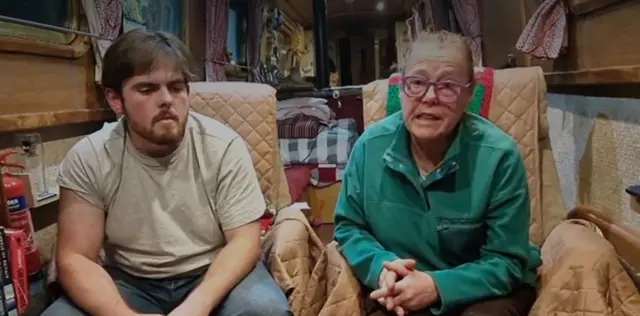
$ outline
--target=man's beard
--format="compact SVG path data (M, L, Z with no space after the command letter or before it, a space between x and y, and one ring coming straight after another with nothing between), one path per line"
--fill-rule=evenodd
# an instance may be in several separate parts
M166 112L162 112L155 116L153 119L150 127L139 123L129 119L126 110L124 114L128 129L152 144L159 146L163 146L178 145L182 140L185 133L187 120L180 121L178 117L173 114ZM171 122L167 122L166 120L171 120Z

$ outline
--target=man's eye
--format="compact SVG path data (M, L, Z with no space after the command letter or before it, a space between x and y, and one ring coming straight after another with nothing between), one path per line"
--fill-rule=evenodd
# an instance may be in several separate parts
M169 87L171 91L178 92L184 91L186 89L186 85L184 84L174 84Z
M151 87L143 86L138 88L138 92L145 94L148 94L153 92L155 90Z

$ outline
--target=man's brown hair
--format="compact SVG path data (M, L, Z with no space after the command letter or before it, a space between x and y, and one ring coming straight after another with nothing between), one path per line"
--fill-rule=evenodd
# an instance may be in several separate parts
M126 33L117 38L107 50L103 58L102 77L101 83L103 87L112 89L121 94L122 85L125 80L137 75L148 73L156 66L159 61L167 61L175 66L183 75L186 83L195 79L193 58L185 44L176 37L167 33L156 31L149 31L141 28L137 28Z
M421 53L419 49L424 47L424 45L433 45L439 49L446 48L455 48L463 54L463 58L469 66L469 70L470 78L474 78L474 69L473 55L467 39L461 35L442 30L440 31L426 31L420 32L415 40L411 44L405 56L404 64L401 69L405 70L407 63L413 58Z

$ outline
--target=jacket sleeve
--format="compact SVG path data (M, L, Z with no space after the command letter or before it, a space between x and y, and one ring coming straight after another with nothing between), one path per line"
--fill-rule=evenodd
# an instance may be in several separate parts
M539 265L539 251L533 251L529 241L530 201L526 176L526 170L519 151L516 148L505 153L498 163L493 182L492 195L486 218L487 230L487 240L481 251L481 258L477 261L461 265L451 269L430 272L438 289L440 300L438 304L432 306L431 310L436 316L454 307L482 299L510 294L514 289L525 281L525 271L529 266L530 256L535 255Z
M356 142L347 164L336 206L334 223L335 227L335 238L339 246L339 249L350 265L361 282L371 289L377 289L384 261L392 261L398 258L395 254L384 249L382 245L371 235L367 217L363 207L363 189L364 183L362 174L364 159L363 137Z

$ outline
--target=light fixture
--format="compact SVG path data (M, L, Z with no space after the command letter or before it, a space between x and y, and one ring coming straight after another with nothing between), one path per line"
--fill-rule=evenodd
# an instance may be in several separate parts
M383 1L379 1L376 6L377 11L384 11L385 7L385 5Z

